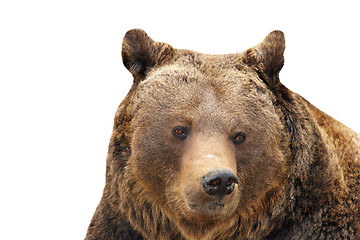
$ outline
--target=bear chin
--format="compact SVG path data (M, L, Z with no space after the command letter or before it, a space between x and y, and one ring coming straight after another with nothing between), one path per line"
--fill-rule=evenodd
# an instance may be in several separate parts
M216 222L221 221L230 217L233 216L236 211L238 204L238 194L233 193L235 196L226 196L222 198L215 197L209 198L205 200L204 199L196 201L189 201L189 199L184 200L186 205L185 210L182 215L187 221L195 223L204 224L212 223Z

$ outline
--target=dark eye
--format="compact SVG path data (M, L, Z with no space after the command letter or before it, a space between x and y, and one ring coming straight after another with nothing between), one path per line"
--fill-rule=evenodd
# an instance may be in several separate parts
M232 138L232 140L235 144L239 144L245 141L246 137L246 134L242 132L238 132L240 133L236 133Z
M183 126L178 126L174 128L173 129L173 133L176 137L184 139L185 138L189 136L190 132L191 131L187 128Z

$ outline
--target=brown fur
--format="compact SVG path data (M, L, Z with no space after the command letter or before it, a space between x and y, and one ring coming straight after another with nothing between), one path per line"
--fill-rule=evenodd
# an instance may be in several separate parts
M283 54L285 46L284 35L279 31L272 32L258 45L242 53L223 55L208 55L186 50L173 49L170 45L153 41L143 30L131 30L126 34L123 44L123 63L134 76L134 83L130 91L117 110L107 159L106 182L103 196L89 227L86 239L360 239L360 215L360 136L313 106L299 95L287 89L279 80L279 74L284 62ZM205 194L200 183L200 177L215 168L226 168L235 173L239 181L232 193L220 199ZM191 131L187 139L178 139L171 133L174 126L187 126ZM234 144L230 139L236 132L246 132L246 140L240 144Z

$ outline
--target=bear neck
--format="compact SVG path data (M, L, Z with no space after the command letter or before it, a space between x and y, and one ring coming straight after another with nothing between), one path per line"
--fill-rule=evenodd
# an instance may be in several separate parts
M285 239L298 229L307 229L309 236L316 231L316 225L327 224L341 219L341 214L348 216L358 216L357 220L353 218L348 221L337 221L342 223L340 227L348 228L351 224L359 220L358 209L342 209L339 215L339 208L349 202L349 195L358 196L356 192L360 183L360 178L347 176L357 176L356 164L360 159L360 154L358 150L360 146L360 136L348 128L316 108L301 96L286 89L287 97L277 98L275 105L280 110L284 124L288 130L289 138L289 147L291 154L289 166L291 175L289 182L287 193L288 198L285 207L286 220L269 235L268 239L274 239L280 236L280 239ZM349 205L357 205L359 198Z

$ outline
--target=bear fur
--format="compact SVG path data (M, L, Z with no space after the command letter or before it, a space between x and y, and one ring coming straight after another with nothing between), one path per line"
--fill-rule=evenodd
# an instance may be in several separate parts
M135 29L126 33L123 41L122 56L124 64L134 77L133 86L117 110L107 158L106 183L102 197L88 229L86 239L197 239L360 239L360 136L350 129L319 110L299 95L286 88L279 80L279 73L284 63L285 40L282 31L273 31L258 45L241 53L222 55L209 55L187 50L176 49L167 44L152 40L143 30ZM236 175L236 180L229 184L233 189L223 195L210 195L200 181L214 169L226 169ZM217 182L209 182L216 187Z

